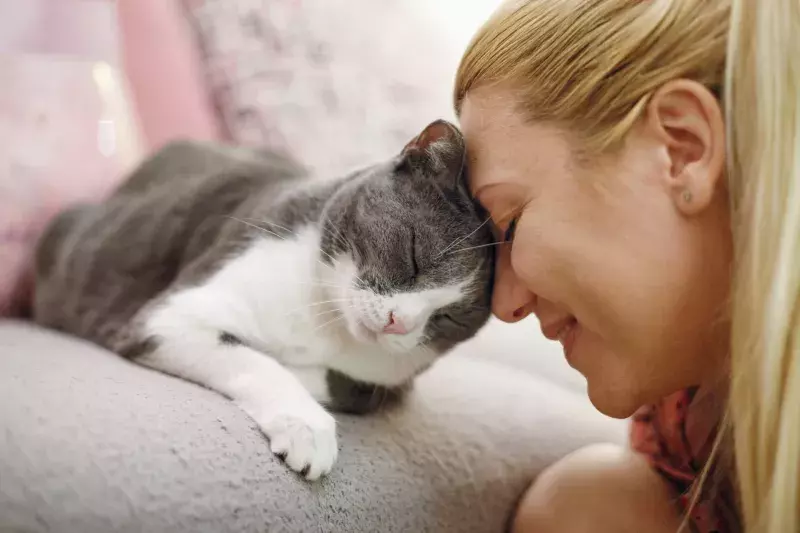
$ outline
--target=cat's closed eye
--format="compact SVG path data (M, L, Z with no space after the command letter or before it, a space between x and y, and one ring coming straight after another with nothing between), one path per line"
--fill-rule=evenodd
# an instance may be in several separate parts
M359 245L355 243L350 243L350 251L352 258L356 265L363 265L366 261L366 256L363 250L359 246Z
M416 237L416 233L412 227L410 235L409 251L409 255L411 270L411 280L414 281L419 276L420 270L417 255Z
M447 325L456 327L461 328L466 328L467 326L455 319L448 313L444 311L439 311L433 315L433 320L437 322L442 325Z

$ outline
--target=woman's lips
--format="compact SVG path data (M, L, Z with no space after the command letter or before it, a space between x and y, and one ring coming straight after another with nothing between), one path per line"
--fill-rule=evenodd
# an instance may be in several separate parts
M564 327L559 333L558 337L564 349L565 358L571 363L571 361L573 350L579 331L579 325L577 321L573 320L570 324Z
M542 326L542 331L545 337L551 340L557 340L562 344L566 358L569 362L579 330L579 324L575 318L570 316L563 319Z

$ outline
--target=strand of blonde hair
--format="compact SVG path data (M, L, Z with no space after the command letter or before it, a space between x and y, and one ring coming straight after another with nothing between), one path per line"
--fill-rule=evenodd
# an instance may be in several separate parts
M730 158L729 173L734 240L736 252L733 300L731 409L742 513L746 532L800 532L800 3L796 0L774 0L768 4L754 0L733 0L726 81L727 120Z

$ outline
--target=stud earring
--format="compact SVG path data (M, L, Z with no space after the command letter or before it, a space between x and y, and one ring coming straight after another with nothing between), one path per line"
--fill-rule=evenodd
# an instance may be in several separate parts
M682 198L685 203L691 203L693 199L693 196L690 190L684 190L682 194Z

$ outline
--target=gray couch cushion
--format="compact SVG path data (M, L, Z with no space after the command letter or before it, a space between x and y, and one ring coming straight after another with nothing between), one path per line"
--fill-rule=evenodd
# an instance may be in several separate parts
M313 486L290 473L269 451L264 438L242 411L211 391L134 365L90 345L21 323L0 323L0 531L117 532L334 532L501 532L519 495L542 468L578 446L597 441L622 441L625 424L602 418L580 397L530 375L487 361L454 355L444 359L420 379L414 393L402 408L378 416L360 417L338 416L341 453L332 475Z

